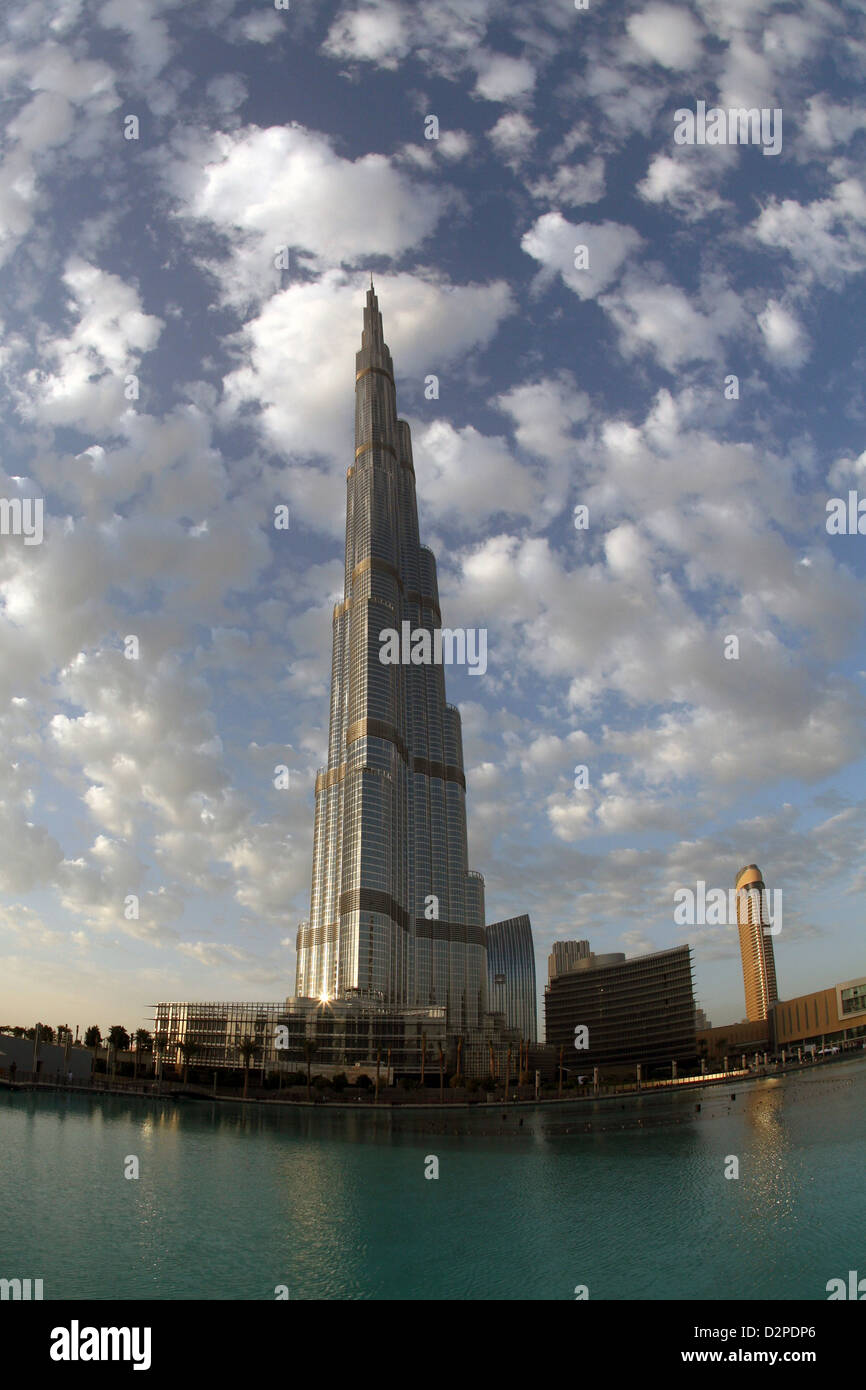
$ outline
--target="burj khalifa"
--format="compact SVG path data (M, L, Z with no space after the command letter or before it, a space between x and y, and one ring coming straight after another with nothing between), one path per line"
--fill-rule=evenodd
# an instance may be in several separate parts
M355 357L355 458L348 469L344 597L334 610L328 764L317 775L310 919L298 933L296 995L321 999L366 998L394 1009L445 1006L450 1036L479 1028L489 1006L483 877L469 868L461 723L457 707L447 703L442 664L386 664L382 659L383 633L409 625L434 635L442 625L434 554L420 543L410 428L398 415L391 354L385 342L377 298L371 284L366 299L360 352Z

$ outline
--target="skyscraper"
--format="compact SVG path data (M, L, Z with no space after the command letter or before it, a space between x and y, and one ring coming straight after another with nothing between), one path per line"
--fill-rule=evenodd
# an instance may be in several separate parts
M742 962L747 1018L749 1022L766 1020L778 997L772 936L763 929L767 923L765 887L759 868L751 863L740 871L736 879L737 914Z
M420 542L410 428L397 417L393 368L372 283L366 297L361 348L356 356L354 461L348 469L344 599L334 610L328 765L317 775L310 919L298 932L296 995L323 998L367 997L392 1008L445 1005L450 1036L479 1026L488 1008L483 876L468 868L461 720L457 708L446 702L442 664L382 664L382 632L425 629L432 636L441 626L435 558Z
M537 1039L536 977L534 947L530 919L526 914L487 926L489 1008L504 1015L507 1028L516 1030L524 1041L534 1043Z
M554 941L548 960L548 978L551 982L556 976L577 968L579 962L590 958L590 944L588 940Z

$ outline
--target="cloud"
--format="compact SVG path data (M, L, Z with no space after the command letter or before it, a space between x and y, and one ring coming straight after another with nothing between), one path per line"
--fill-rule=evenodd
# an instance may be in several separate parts
M688 69L697 65L701 55L702 27L685 7L662 4L650 4L646 9L630 16L626 22L627 31L643 58L649 57L653 61L672 70Z
M319 456L343 467L351 445L351 421L346 412L345 362L352 360L358 345L365 281L333 270L314 282L295 284L272 298L243 331L247 363L225 380L226 408L234 415L253 403L260 413L259 423L267 438L288 456ZM421 380L430 372L440 375L475 348L486 345L512 307L511 293L503 281L485 285L452 286L408 274L379 276L376 287L386 308L386 334L399 373ZM291 462L287 467L296 505L301 515L337 535L345 526L336 467L323 474ZM303 382L303 391L286 391L286 381ZM323 341L330 345L327 354L320 351Z
M744 313L738 295L717 278L707 279L696 296L691 297L677 286L657 280L651 273L635 269L627 273L616 290L602 299L602 304L620 331L620 348L628 357L650 352L662 366L671 371L690 361L717 361L721 355L723 341L738 331L744 320Z
M376 257L395 257L428 238L450 202L445 190L416 182L384 155L370 154L351 160L337 154L329 137L293 124L263 129L252 125L233 132L189 137L164 163L164 173L184 219L210 224L226 236L230 253L225 259L201 258L218 278L228 301L243 302L262 297L280 286L280 274L274 259L280 247L290 247L308 268L350 265Z
M599 201L606 193L604 160L600 156L596 156L583 165L561 166L552 177L542 177L529 185L532 196L567 206L581 206Z
M698 220L728 206L718 193L716 186L731 166L736 153L733 147L720 147L714 150L712 162L706 159L704 150L699 147L681 146L672 154L658 153L651 159L645 178L636 185L639 196L649 203L668 206L688 221Z
M626 260L642 244L642 239L633 228L608 221L598 224L583 223L571 224L559 212L548 212L539 217L521 239L521 249L541 264L543 277L548 280L558 273L569 288L582 299L595 298L617 278ZM579 269L574 266L578 247L588 248L588 267Z
M796 316L778 301L770 299L758 317L758 323L764 339L766 354L782 366L796 368L802 366L812 352L808 336Z
M492 102L504 102L527 95L535 85L536 75L533 65L526 58L515 58L508 55L481 50L475 61L477 75L474 94Z
M62 278L71 295L69 310L77 315L77 323L66 338L45 338L42 355L54 370L33 369L27 376L27 393L20 393L21 410L47 424L75 426L84 430L113 430L130 407L126 394L128 373L135 376L141 357L155 347L164 322L143 312L138 291L120 278L78 258L69 259Z
M538 133L536 128L522 112L505 112L488 132L488 137L500 158L512 168L517 169L528 157Z
M754 235L762 245L786 253L795 263L801 277L806 275L831 288L839 288L848 277L860 273L866 266L866 190L860 180L852 177L837 181L828 197L804 205L793 199L771 199L761 212L754 225Z

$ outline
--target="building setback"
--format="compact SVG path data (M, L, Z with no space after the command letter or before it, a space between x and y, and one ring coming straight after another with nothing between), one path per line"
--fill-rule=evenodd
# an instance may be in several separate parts
M506 1027L517 1031L524 1042L537 1042L537 1022L535 954L530 920L527 914L489 925L486 930L487 944L489 1006L491 1011L504 1015Z
M641 1062L645 1068L692 1062L697 1056L691 948L683 946L669 950L601 964L591 959L579 963L577 968L553 978L545 989L545 1031L547 1043L563 1050L565 1064L579 1069L592 1066L625 1067ZM575 1050L575 1032L581 1026L588 1029L588 1048Z

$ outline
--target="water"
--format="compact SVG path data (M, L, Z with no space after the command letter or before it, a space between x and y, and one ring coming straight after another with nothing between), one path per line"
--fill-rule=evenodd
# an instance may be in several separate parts
M619 1101L511 1111L503 1124L501 1107L449 1115L332 1112L27 1093L0 1093L0 1277L43 1278L45 1299L273 1299L276 1285L287 1285L291 1299L573 1299L576 1285L587 1285L591 1299L826 1299L826 1281L855 1269L866 1277L866 1059L822 1066L796 1076L642 1099L622 1109ZM140 1180L122 1176L127 1155L140 1159ZM439 1180L423 1177L428 1154L439 1157ZM739 1158L739 1179L724 1178L727 1156Z

